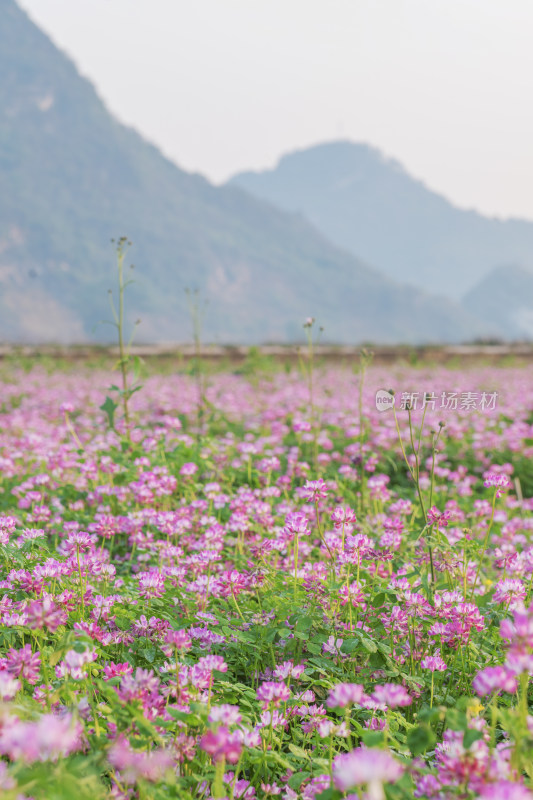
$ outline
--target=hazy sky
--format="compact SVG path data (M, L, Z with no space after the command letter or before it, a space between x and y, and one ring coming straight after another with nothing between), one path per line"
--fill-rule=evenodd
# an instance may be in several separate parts
M413 174L460 205L500 216L533 216L533 0L20 0L20 4L76 62L81 72L92 80L110 109L124 122L132 124L185 170L198 171L218 183L241 169L272 167L282 153L326 140L344 138L371 143L397 159Z

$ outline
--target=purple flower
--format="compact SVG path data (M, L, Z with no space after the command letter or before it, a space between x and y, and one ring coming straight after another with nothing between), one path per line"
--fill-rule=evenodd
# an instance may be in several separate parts
M276 667L274 671L274 677L284 680L290 677L294 678L296 680L300 678L305 669L304 665L296 665L291 661L286 661Z
M423 659L421 663L422 668L430 670L431 672L440 671L444 671L448 668L446 664L441 657L437 655L438 656L428 656Z
M533 800L533 793L526 788L523 784L513 782L505 780L500 780L495 783L487 784L482 787L478 796L482 800Z
M522 581L518 579L506 579L500 581L496 584L493 596L494 602L507 604L510 611L519 608L526 596L526 588Z
M397 781L401 776L404 770L403 766L392 757L387 751L374 748L359 747L349 753L340 755L335 758L333 765L333 775L335 786L342 792L361 785L367 785L369 789L369 797L377 798L384 797L381 787L383 783Z
M151 782L155 782L161 779L166 771L173 766L174 760L170 752L161 749L148 752L133 750L127 740L121 738L113 745L108 754L109 761L116 769L120 770L121 778L126 784L132 785L141 777Z
M16 677L22 677L32 684L36 684L39 678L39 671L41 663L41 658L39 653L32 654L31 646L28 644L19 650L11 648L8 653L6 660L6 668L9 673Z
M271 704L277 707L277 706L288 701L290 697L290 691L286 684L282 682L277 683L272 681L268 681L261 684L256 693L257 699L262 703L264 710Z
M390 708L403 707L412 704L412 699L404 687L398 684L387 683L375 686L371 699L376 703L380 705L384 705Z
M327 496L328 489L323 479L319 478L318 480L311 481L307 481L304 486L302 492L302 496L309 501L316 503Z
M190 477L194 475L198 470L198 466L193 462L184 463L180 469L180 475L184 477Z
M356 516L354 511L350 508L339 506L332 511L331 518L335 529L339 530L346 524L353 525L356 521Z
M364 693L363 686L355 683L341 683L336 685L330 690L326 705L330 708L339 707L343 708L347 706L360 703Z
M50 597L45 597L40 600L35 600L30 603L26 610L27 616L27 624L30 629L35 629L48 628L53 634L60 625L64 625L68 618L66 611L58 606Z
M310 533L308 520L304 513L298 512L288 514L285 521L284 532L292 536L298 535L299 536L311 534Z
M60 717L52 714L47 714L40 717L37 722L24 722L15 717L6 717L0 733L0 752L15 760L22 760L30 763L37 761L55 760L60 756L65 756L74 751L79 749L81 745L81 724L73 719L72 715L66 714Z
M203 670L211 671L216 670L220 672L227 672L228 666L223 657L216 655L209 655L199 659L198 663L198 667Z
M497 498L501 497L504 492L510 489L512 484L508 477L504 474L489 473L485 474L484 487L489 488L496 487L496 496Z
M148 598L154 598L161 597L164 593L165 589L163 576L157 571L155 570L142 574L139 579L139 585L140 589L139 593L141 597Z
M193 644L190 636L186 630L170 630L166 632L165 638L165 642L180 651L189 650Z
M0 671L0 701L12 700L20 689L21 687L21 682L17 679L12 677L8 671Z
M221 705L212 707L209 713L208 720L211 722L219 722L226 726L237 724L241 721L242 717L240 711L239 706L228 704L223 704Z
M504 691L510 693L514 693L517 689L517 684L516 677L503 666L495 666L493 667L488 667L478 672L473 681L473 688L479 696L484 696L496 692Z
M242 743L238 734L230 732L227 727L221 726L216 731L212 730L208 730L202 737L200 741L200 747L212 757L215 762L222 760L223 758L230 763L237 763L240 757L242 750Z

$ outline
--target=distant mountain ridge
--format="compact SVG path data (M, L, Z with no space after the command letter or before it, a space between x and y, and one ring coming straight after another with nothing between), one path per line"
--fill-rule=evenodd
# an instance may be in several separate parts
M390 277L407 282L419 288L460 300L494 269L504 264L514 264L525 270L533 270L533 222L515 219L503 220L488 218L474 211L462 210L409 175L401 165L368 145L338 140L286 154L274 169L257 172L243 172L233 177L228 184L237 186L283 210L301 213L335 244L373 264Z
M465 296L464 306L469 309L475 314L479 314L492 321L495 326L500 330L505 338L513 340L533 340L533 273L513 264L501 266L494 270L481 280L479 284Z
M0 339L12 341L81 341L112 338L110 328L94 324L109 317L107 290L115 284L114 257L109 238L127 235L135 242L130 255L137 268L128 301L130 320L140 317L139 341L182 341L190 338L190 325L184 289L197 287L209 303L204 322L204 339L225 342L289 341L301 337L302 319L313 313L326 328L326 340L342 342L409 342L462 341L484 335L488 330L472 313L449 300L435 297L392 280L331 243L302 217L278 210L237 187L215 187L203 178L180 170L133 130L120 125L105 108L91 84L79 75L71 61L35 26L13 0L0 0L0 309Z

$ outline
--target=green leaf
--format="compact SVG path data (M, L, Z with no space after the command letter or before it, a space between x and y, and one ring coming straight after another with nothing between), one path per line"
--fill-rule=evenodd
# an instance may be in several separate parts
M346 653L352 653L360 647L360 643L359 639L354 637L350 639L344 640L344 641L341 647L341 652Z
M463 747L468 750L472 744L476 741L483 738L483 733L480 731L472 729L468 729L464 732L463 741Z
M155 659L156 651L154 647L148 647L144 649L143 648L142 653L145 658L149 663L153 663L154 659Z
M376 595L375 596L372 601L372 606L377 608L382 606L384 604L386 596L384 592L381 592Z
M288 747L291 752L298 758L306 760L310 760L308 754L300 747L294 744L289 743Z
M426 705L418 712L418 719L429 724L438 722L444 719L444 709L435 706L432 708Z
M370 653L374 653L377 652L377 647L376 643L372 640L365 637L361 637L361 643L363 647L366 651Z
M382 667L386 664L386 660L382 653L376 652L371 655L368 661L368 665L373 669L378 669Z
M289 787L294 790L298 790L303 782L309 777L311 773L303 771L305 772L299 772L294 774L289 778L288 783Z
M64 651L63 650L59 650L54 652L49 656L48 661L49 665L52 667L56 665L61 659L63 655Z
M143 360L137 355L133 357L133 375L134 383L138 383L137 382L141 374L142 369L143 365ZM137 387L140 388L142 387Z
M106 397L105 401L99 408L106 414L108 419L108 423L110 428L114 429L114 415L116 410L118 406L111 397L107 396Z
M289 770L292 772L295 766L292 764L285 758L280 754L274 751L269 753L270 758L277 763L284 769Z
M128 630L131 626L131 621L127 616L117 615L115 619L115 623L119 629L124 631Z
M434 747L436 740L436 736L429 726L425 724L422 724L410 730L407 736L407 744L413 756L419 755Z
M460 731L466 731L468 727L467 718L465 713L455 708L447 709L446 717L446 721L447 725L451 730Z
M342 797L342 793L338 790L329 786L328 788L316 795L315 796L315 800L340 800Z
M374 747L380 745L384 740L384 731L380 730L365 730L362 734L362 738L365 745L369 747Z
M180 711L178 709L168 706L166 710L173 718L179 721L184 722L189 725L194 726L199 726L203 724L203 723L199 716L193 713Z

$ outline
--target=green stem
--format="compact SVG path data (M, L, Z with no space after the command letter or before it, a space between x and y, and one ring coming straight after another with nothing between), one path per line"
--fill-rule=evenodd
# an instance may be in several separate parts
M470 597L470 602L472 602L483 559L487 548L490 534L494 518L495 510L495 504L496 500L497 490L495 490L492 503L492 511L491 516L483 544L482 551L478 564L475 576L474 583Z
M294 581L293 592L294 600L296 600L297 584L298 555L299 550L298 546L299 544L298 535L296 532L295 536L294 551Z
M238 614L242 621L245 622L245 620L242 614L238 604L232 587L231 592L231 594L233 601L234 604Z
M214 798L223 798L225 795L223 785L223 778L225 770L225 757L223 757L215 763L215 776L212 787L212 794Z

